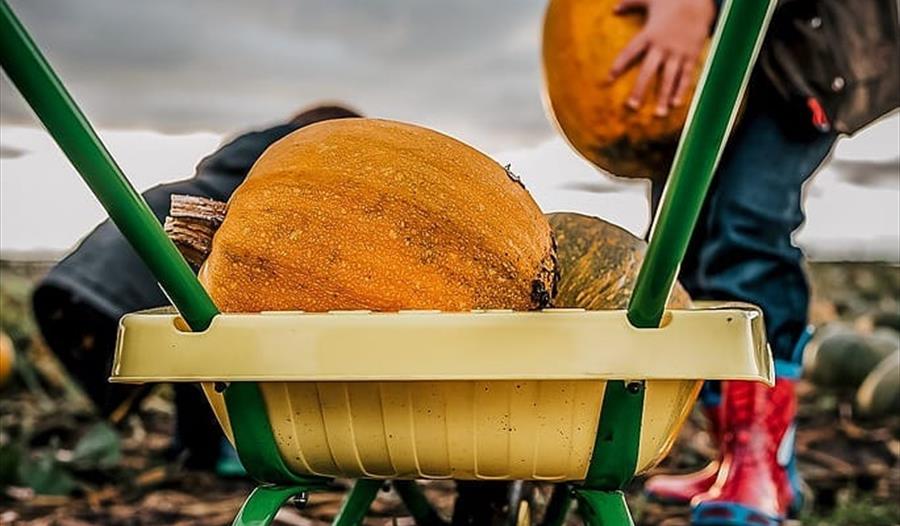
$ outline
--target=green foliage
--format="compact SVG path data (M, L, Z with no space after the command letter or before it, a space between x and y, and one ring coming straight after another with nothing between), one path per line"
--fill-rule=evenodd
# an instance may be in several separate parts
M65 466L54 457L52 451L44 451L33 457L24 459L20 464L19 475L20 482L34 490L36 494L55 495L67 495L74 491L77 487L75 480Z
M822 515L814 514L803 517L801 522L805 525L816 526L892 526L900 524L900 504L893 502L877 501L868 497L849 499L843 502L828 515Z
M31 316L30 296L35 280L10 270L3 265L0 269L0 328L5 332L15 341L29 338L37 332Z
M98 422L83 435L76 445L72 453L71 464L76 469L109 469L115 467L121 458L120 436L111 426L104 422Z
M18 483L19 479L19 468L20 462L23 457L23 449L17 444L10 443L0 446L0 487L14 485Z
M78 489L77 473L88 471L106 471L115 468L121 459L121 441L117 432L106 422L98 422L80 437L71 453L67 455L60 447L58 440L52 440L48 447L28 453L21 441L0 445L0 486L16 485L30 487L36 494L53 495L68 495Z

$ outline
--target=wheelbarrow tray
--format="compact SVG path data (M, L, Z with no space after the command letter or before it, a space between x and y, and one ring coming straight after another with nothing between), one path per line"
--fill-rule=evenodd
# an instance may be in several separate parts
M765 343L761 313L756 307L731 303L669 312L661 329L636 329L628 322L625 311L587 311L576 309L551 309L538 312L484 311L461 313L414 311L394 313L346 312L314 313L282 312L217 315L207 331L192 333L173 310L157 310L127 315L122 319L111 381L123 383L164 382L200 382L226 435L233 440L232 426L221 387L232 382L258 383L277 449L289 469L300 476L400 479L522 480L573 481L585 479L595 447L607 382L622 381L642 386L643 394L635 474L654 467L667 454L705 379L734 379L773 382L772 362Z

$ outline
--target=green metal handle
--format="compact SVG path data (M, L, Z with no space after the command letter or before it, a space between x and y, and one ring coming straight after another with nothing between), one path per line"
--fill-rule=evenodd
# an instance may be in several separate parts
M652 328L659 326L670 293L702 207L712 178L735 119L741 99L777 0L727 0L723 5L707 62L693 100L650 236L650 243L629 304L628 318L635 327Z
M3 69L109 214L111 218L148 266L184 319L193 330L204 330L219 311L175 246L167 237L149 206L127 180L79 108L10 8L5 0L0 0L0 61Z

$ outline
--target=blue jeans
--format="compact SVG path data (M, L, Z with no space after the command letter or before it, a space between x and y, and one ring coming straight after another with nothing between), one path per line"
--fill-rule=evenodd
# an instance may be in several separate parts
M756 304L762 308L769 341L776 359L789 361L808 323L809 289L803 266L803 253L792 243L791 235L804 222L801 189L829 153L837 136L817 132L789 133L779 126L776 115L761 101L755 103L751 100L729 141L715 176L680 272L681 282L694 299L737 300ZM662 189L660 185L653 189L653 206L655 211Z

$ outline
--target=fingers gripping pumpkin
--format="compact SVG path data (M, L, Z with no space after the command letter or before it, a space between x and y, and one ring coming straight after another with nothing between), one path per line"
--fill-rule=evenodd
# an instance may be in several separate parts
M514 176L487 156L450 137L417 126L373 119L341 119L304 127L272 145L256 162L244 183L234 192L199 277L221 310L228 312L255 312L267 310L323 311L346 309L389 311L412 309L468 310L477 308L534 309L550 304L557 276L555 249L549 225L534 201Z
M570 143L580 154L599 168L617 176L664 179L671 163L680 133L686 119L688 104L675 108L665 117L654 116L654 104L645 102L637 111L626 108L625 104L640 68L633 68L612 83L607 80L613 61L618 54L642 28L643 14L613 14L619 0L550 0L545 16L543 32L543 63L546 101L559 128Z

